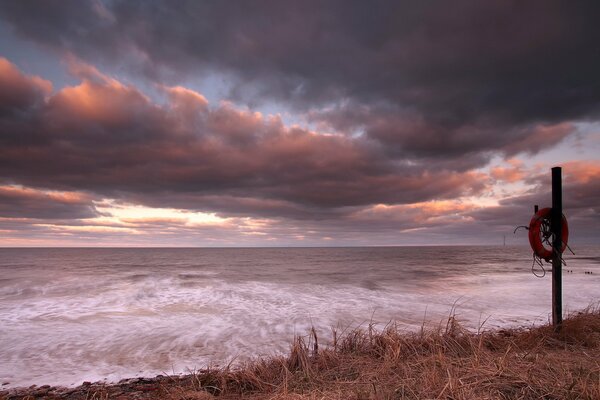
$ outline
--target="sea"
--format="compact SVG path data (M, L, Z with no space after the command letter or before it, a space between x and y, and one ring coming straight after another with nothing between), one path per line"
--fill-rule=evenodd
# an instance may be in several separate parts
M86 381L114 382L125 378L193 372L207 367L233 365L260 357L285 354L296 336L305 336L313 326L322 344L331 341L333 329L340 334L360 326L382 329L390 323L407 332L444 325L451 314L468 329L481 330L544 324L551 320L552 285L550 272L537 267L532 271L532 253L528 247L482 247L455 246L447 247L281 248L0 248L0 388L48 384L74 386ZM582 246L575 249L575 255L565 254L566 265L563 269L563 305L566 315L600 303L600 246Z

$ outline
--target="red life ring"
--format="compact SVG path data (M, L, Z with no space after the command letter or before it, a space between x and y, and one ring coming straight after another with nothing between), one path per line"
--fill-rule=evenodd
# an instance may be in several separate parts
M549 262L552 258L554 249L544 246L544 242L550 244L552 240L550 228L550 220L551 208L542 208L532 218L529 225L529 241L532 248L537 256ZM561 232L562 246L560 252L562 253L566 249L568 240L568 224L565 216L563 214L562 219L562 227Z

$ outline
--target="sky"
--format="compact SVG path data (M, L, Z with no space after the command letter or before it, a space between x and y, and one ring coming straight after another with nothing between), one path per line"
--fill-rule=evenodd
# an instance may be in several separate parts
M198 246L343 246L436 245L527 244L526 231L512 232L516 226L529 224L534 204L550 207L550 167L563 167L563 204L570 227L570 245L598 243L600 236L600 33L597 22L600 8L598 1L357 1L353 0L297 1L154 1L86 0L58 1L5 0L0 2L0 246Z

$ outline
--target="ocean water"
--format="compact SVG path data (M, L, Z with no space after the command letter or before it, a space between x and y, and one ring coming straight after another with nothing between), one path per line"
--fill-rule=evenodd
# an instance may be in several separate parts
M77 385L85 381L114 381L128 377L187 372L213 365L241 362L254 357L286 352L295 335L306 335L311 326L315 327L322 341L326 342L334 327L340 332L360 325L396 323L405 330L419 329L423 323L436 325L447 318L452 308L463 325L476 329L484 322L483 329L504 326L542 324L551 318L551 273L540 279L531 274L531 250L525 247L384 247L377 248L153 249L0 249L0 382L4 388L34 384ZM577 255L567 255L563 275L563 305L566 311L574 311L600 302L600 246L575 248Z

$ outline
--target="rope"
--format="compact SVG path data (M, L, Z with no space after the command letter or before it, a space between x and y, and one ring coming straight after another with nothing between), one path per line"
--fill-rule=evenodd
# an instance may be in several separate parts
M537 257L537 256L534 251L533 254L533 259L531 268L532 274L538 278L542 278L546 276L546 271L542 262L541 258ZM529 230L529 227L524 225L519 225L521 226L518 226L514 229L513 234L516 234L517 230L521 228L526 229L524 230ZM539 266L542 272L539 275L536 271L536 267L535 269L536 264Z
M518 226L514 229L513 234L517 234L516 233L519 228L524 228L525 230L529 230L529 227L524 225L520 225L522 226Z
M533 255L533 260L531 268L532 274L538 278L542 278L546 276L546 271L541 260L534 252ZM536 273L535 267L536 263L541 268L542 272L541 274Z
M543 218L540 227L540 234L542 243L553 249L553 253L558 256L561 262L561 265L567 266L567 264L563 257L561 252L553 246L553 235L549 218ZM534 253L533 254L533 260L531 268L532 274L538 278L543 278L546 274L546 270L544 267L543 260ZM529 226L521 225L514 228L513 234L516 234L517 230L523 227L525 230L529 230ZM575 254L569 245L563 241L562 244L565 245L574 256ZM541 269L541 273L536 272L536 265Z

